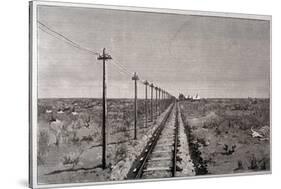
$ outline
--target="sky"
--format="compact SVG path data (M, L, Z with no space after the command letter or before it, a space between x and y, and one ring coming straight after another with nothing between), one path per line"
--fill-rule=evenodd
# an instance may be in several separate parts
M88 8L48 6L38 6L38 21L84 47L101 54L103 47L112 56L112 60L107 61L107 97L112 98L130 98L134 96L134 83L130 75L122 73L116 64L121 65L130 73L137 72L141 80L147 80L176 96L180 93L187 95L198 95L205 98L245 98L249 97L266 98L270 97L270 21L230 18L154 13ZM73 47L61 40L45 32L38 28L38 98L54 98L87 97L100 98L102 94L102 62L97 60L97 56ZM139 98L144 98L144 86L138 82L138 94Z

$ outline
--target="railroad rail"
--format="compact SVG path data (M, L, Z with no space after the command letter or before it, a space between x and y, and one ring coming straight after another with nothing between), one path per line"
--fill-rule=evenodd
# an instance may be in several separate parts
M153 178L174 177L176 173L177 169L177 149L179 144L178 139L178 128L179 124L178 119L179 113L178 108L178 104L176 101L170 108L166 114L158 127L155 131L140 155L133 164L127 175L127 179Z

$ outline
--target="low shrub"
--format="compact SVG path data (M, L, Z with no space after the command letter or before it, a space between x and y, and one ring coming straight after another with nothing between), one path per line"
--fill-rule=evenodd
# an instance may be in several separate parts
M71 166L69 167L73 168L79 164L81 155L82 155L83 151L84 150L79 150L81 151L74 153L76 152L71 152L67 154L65 154L62 158L62 164L65 166Z
M225 155L231 155L235 152L236 146L235 144L231 146L231 148L226 144L224 144L223 150L225 151L220 154Z
M115 155L115 159L117 162L126 158L127 154L127 150L128 150L126 145L124 144L120 144L122 145L118 145L117 148Z
M86 136L83 136L81 140L79 141L83 142L83 141L88 143L89 144L91 142L93 142L93 137L90 135Z
M39 134L38 143L38 154L37 152L38 164L40 164L41 165L45 163L45 158L49 151L49 147L50 137L49 132L46 130L41 130Z
M244 170L242 169L244 169L243 164L244 163L240 160L238 160L237 163L237 168L234 169L234 171Z
M255 155L252 155L250 158L250 167L249 165L248 169L254 170L258 169L257 159L256 159Z

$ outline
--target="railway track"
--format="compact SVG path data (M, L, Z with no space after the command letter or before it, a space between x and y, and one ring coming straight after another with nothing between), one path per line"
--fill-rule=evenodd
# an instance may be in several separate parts
M141 154L133 164L127 176L128 179L153 178L159 178L172 177L176 176L176 171L178 171L177 164L178 159L177 155L179 143L178 135L179 125L179 111L178 104L179 103L175 102L167 113L158 127L154 132L152 136L144 149Z

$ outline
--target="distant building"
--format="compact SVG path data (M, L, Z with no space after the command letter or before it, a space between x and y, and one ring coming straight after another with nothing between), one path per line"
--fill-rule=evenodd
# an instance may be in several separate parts
M199 101L200 100L200 96L197 94L191 98L193 99L191 100L195 101Z
M192 100L192 97L189 95L187 95L186 100Z

